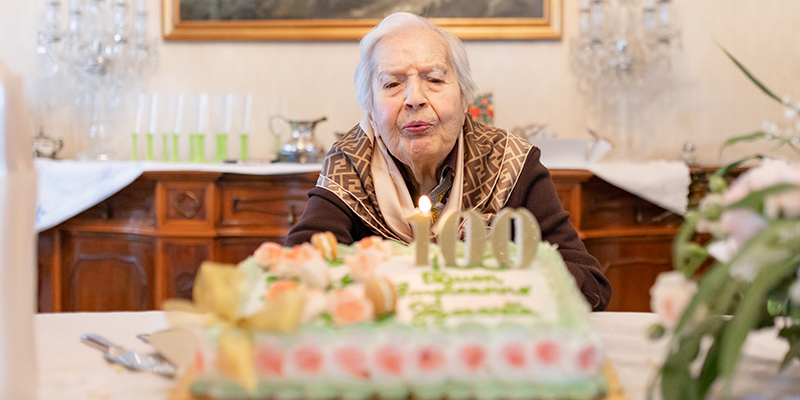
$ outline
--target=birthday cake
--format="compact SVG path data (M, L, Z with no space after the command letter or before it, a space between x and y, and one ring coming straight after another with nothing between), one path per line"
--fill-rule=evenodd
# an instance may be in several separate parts
M288 248L267 242L235 268L205 262L198 275L194 295L195 304L214 315L207 321L194 363L195 376L191 391L195 398L224 399L408 399L524 399L547 398L591 399L601 397L608 387L602 370L603 352L597 337L589 330L588 315L590 310L556 248L519 229L527 221L517 214L516 242L510 241L507 227L494 227L487 243L485 231L467 223L466 244L452 238L456 228L439 236L438 245L417 241L408 246L374 237L347 246L336 243L330 234L316 234L311 243Z

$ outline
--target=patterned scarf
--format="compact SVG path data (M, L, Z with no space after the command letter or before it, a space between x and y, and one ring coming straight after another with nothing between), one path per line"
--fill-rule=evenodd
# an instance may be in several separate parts
M474 122L467 113L463 127L464 151L462 181L462 208L477 210L488 223L502 209L515 185L532 145L523 139L506 131ZM377 234L405 243L409 242L407 235L396 232L390 227L383 215L376 194L371 165L373 159L375 140L358 125L334 143L324 162L317 186L330 191L339 198ZM454 181L453 185L460 184Z

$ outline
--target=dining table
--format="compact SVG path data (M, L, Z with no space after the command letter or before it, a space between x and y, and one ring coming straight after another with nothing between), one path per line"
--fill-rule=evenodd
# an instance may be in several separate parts
M137 335L152 333L169 328L167 314L160 311L141 312L43 313L35 315L34 320L37 365L38 394L40 399L85 400L169 399L180 378L171 379L148 373L131 371L106 362L101 352L80 342L81 334L95 333L131 350L152 351L149 345L137 339ZM669 339L650 340L647 334L650 327L659 320L656 314L648 313L617 312L596 312L589 315L590 325L603 344L604 354L619 381L625 399L635 400L648 398L649 389L669 346ZM783 371L779 371L780 362L788 349L788 344L779 338L773 328L750 333L743 349L733 387L733 393L737 399L773 399L800 400L800 362L795 361ZM655 399L661 398L655 390Z

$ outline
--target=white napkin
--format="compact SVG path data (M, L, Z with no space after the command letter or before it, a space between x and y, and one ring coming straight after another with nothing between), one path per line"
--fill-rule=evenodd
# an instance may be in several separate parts
M690 179L689 169L684 162L659 160L647 162L622 162L590 164L585 167L600 178L616 186L682 216L687 211Z

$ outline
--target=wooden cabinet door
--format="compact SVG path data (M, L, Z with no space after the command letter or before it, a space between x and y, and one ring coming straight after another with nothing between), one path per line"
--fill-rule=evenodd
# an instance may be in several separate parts
M63 311L136 311L154 309L154 264L155 244L153 238L124 234L65 232L62 242L63 248L61 290Z

